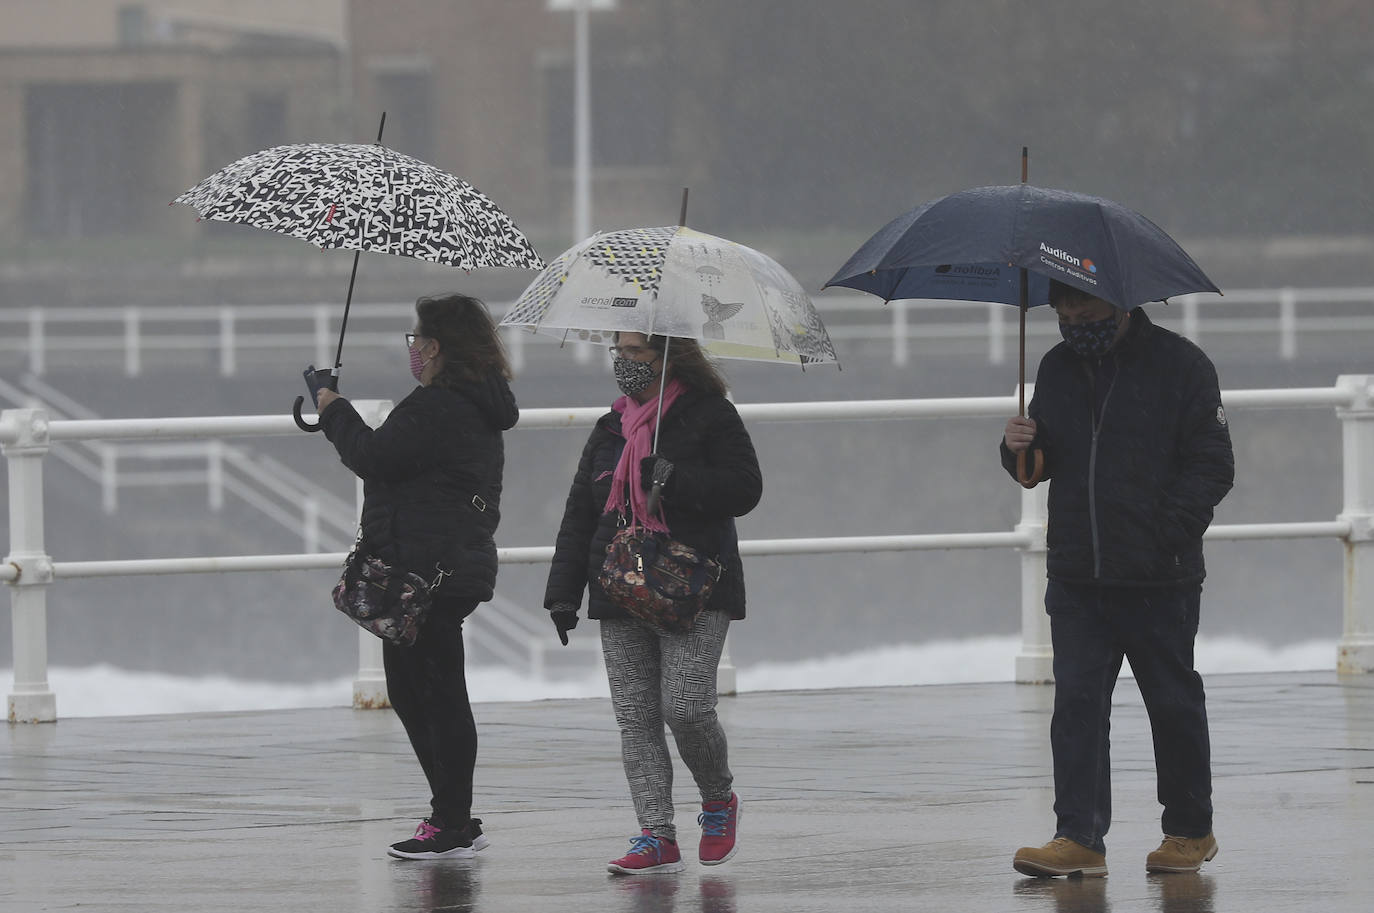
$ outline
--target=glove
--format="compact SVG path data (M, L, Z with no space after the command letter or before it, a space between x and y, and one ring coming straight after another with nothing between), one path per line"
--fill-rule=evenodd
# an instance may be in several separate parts
M643 489L648 492L656 483L663 490L672 476L674 469L674 464L666 458L656 455L651 455L640 460L640 482Z
M337 392L337 382L331 371L327 369L316 370L312 363L303 372L303 376L311 397L313 405L318 409L319 390L327 388Z
M568 632L577 626L579 619L577 607L566 603L557 603L549 609L551 619L556 629L562 645L567 646L569 642Z

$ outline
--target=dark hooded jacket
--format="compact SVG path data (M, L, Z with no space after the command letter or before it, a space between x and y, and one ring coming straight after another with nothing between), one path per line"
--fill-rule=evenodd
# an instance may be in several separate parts
M514 426L519 416L515 399L505 379L494 373L454 389L434 384L418 387L396 406L378 429L370 429L346 399L335 400L319 416L325 434L337 450L343 463L365 482L361 525L362 547L385 561L432 580L437 566L450 573L436 591L436 606L459 602L472 606L492 597L498 570L494 534L499 523L504 455L502 432Z
M754 509L763 494L761 472L751 438L733 405L722 396L689 389L682 393L663 417L657 451L674 464L674 471L661 496L664 518L672 537L721 560L722 576L708 598L707 609L726 612L733 620L745 617L745 586L734 519ZM547 584L545 608L560 604L580 606L585 589L588 596L588 618L626 617L626 612L611 602L597 581L608 545L618 526L618 514L602 512L611 492L611 479L625 444L619 413L613 410L599 419L584 447L566 503Z
M1028 414L1038 426L1032 447L1042 449L1049 481L1047 547L1048 577L1066 582L1132 586L1182 585L1200 582L1205 576L1201 537L1213 518L1213 509L1233 486L1233 453L1214 366L1200 348L1183 337L1154 325L1139 307L1131 312L1127 334L1101 359L1089 361L1061 342L1042 358ZM1004 467L1015 477L1015 457L1003 442L1000 453Z

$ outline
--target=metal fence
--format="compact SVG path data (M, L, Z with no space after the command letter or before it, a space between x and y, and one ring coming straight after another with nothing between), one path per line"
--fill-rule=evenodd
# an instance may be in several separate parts
M43 376L53 358L105 356L120 358L126 376L140 376L149 353L202 353L216 358L221 376L236 376L245 357L290 351L313 351L315 365L332 364L342 308L336 304L285 303L278 305L0 308L0 354L13 353L31 374ZM1284 360L1296 359L1304 335L1374 332L1374 287L1330 288L1234 289L1223 296L1192 294L1171 299L1174 307L1151 318L1196 342L1205 337L1246 334L1272 337L1275 352ZM957 341L980 343L992 364L1004 362L1017 337L1016 310L999 304L920 300L895 301L885 305L875 297L825 294L815 300L835 341L881 341L889 346L893 364L906 365L913 343ZM412 303L357 304L350 309L350 351L396 347L402 331L414 317ZM515 370L523 368L526 345L547 344L552 340L512 330L507 337ZM1056 333L1051 321L1030 323L1028 335L1049 337ZM590 350L579 345L580 357L590 361ZM493 311L502 315L509 304L494 304Z
M0 578L11 590L15 682L8 703L12 723L56 720L56 697L48 685L46 601L47 588L65 579L129 575L288 570L338 568L344 553L254 555L95 561L61 561L49 555L44 536L43 465L52 443L148 439L189 441L298 434L290 416L235 416L93 420L53 420L45 410L29 408L0 411L0 450L8 461L10 552L0 564ZM1225 391L1222 398L1228 408L1334 407L1342 426L1343 508L1333 519L1212 526L1206 538L1238 540L1323 537L1341 539L1345 553L1343 626L1336 662L1341 673L1374 673L1374 375L1342 375L1333 387ZM1021 682L1047 682L1052 674L1048 622L1044 614L1046 485L1022 493L1021 516L1014 529L974 533L746 540L740 544L744 556L964 549L1014 549L1020 552L1022 643L1014 675ZM749 422L894 420L1005 416L1016 411L1015 396L739 405L740 414ZM359 632L359 673L354 685L354 706L379 706L386 702L379 641ZM603 411L600 407L524 410L515 434L533 429L588 428ZM501 563L547 563L552 546L501 548ZM391 407L388 401L359 401L354 403L369 424L378 425ZM721 691L733 692L732 670L725 666Z

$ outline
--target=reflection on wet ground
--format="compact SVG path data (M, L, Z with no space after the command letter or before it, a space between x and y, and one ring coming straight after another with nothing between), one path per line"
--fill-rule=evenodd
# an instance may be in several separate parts
M687 871L673 875L613 877L604 868L634 831L613 721L605 700L479 705L478 808L493 845L475 859L421 862L389 859L385 846L409 835L425 810L420 773L392 714L335 709L61 721L53 726L7 726L0 737L0 912L78 908L154 911L487 911L491 913L788 913L915 910L1032 913L1285 913L1363 913L1374 906L1374 681L1308 674L1214 676L1208 681L1220 855L1199 874L1146 876L1143 859L1159 842L1149 727L1130 683L1118 687L1113 732L1115 808L1106 879L1027 879L1010 868L1014 848L1050 837L1052 794L1047 742L1051 688L997 684L747 694L721 703L738 789L748 805L736 858L710 870L695 863L695 812L689 774L677 770L678 827Z

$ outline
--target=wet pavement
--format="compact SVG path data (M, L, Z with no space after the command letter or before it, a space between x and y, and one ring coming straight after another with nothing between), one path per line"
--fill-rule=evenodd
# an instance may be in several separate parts
M476 859L417 863L388 858L385 846L408 836L426 809L421 774L391 713L334 709L65 720L50 725L7 725L0 735L0 911L491 911L495 913L755 913L819 911L1161 911L1165 913L1374 910L1374 677L1339 679L1332 673L1211 676L1207 681L1213 743L1218 857L1197 875L1146 876L1143 857L1160 841L1148 725L1131 681L1117 688L1113 736L1115 821L1108 839L1108 879L1028 879L1010 868L1015 847L1049 839L1053 820L1047 733L1052 688L1009 683L746 694L721 701L743 813L740 852L722 867L695 864L696 806L689 777L679 762L676 789L679 829L688 869L679 875L616 877L604 870L636 830L619 762L618 741L608 704L602 699L477 705L481 745L475 810L493 844Z

